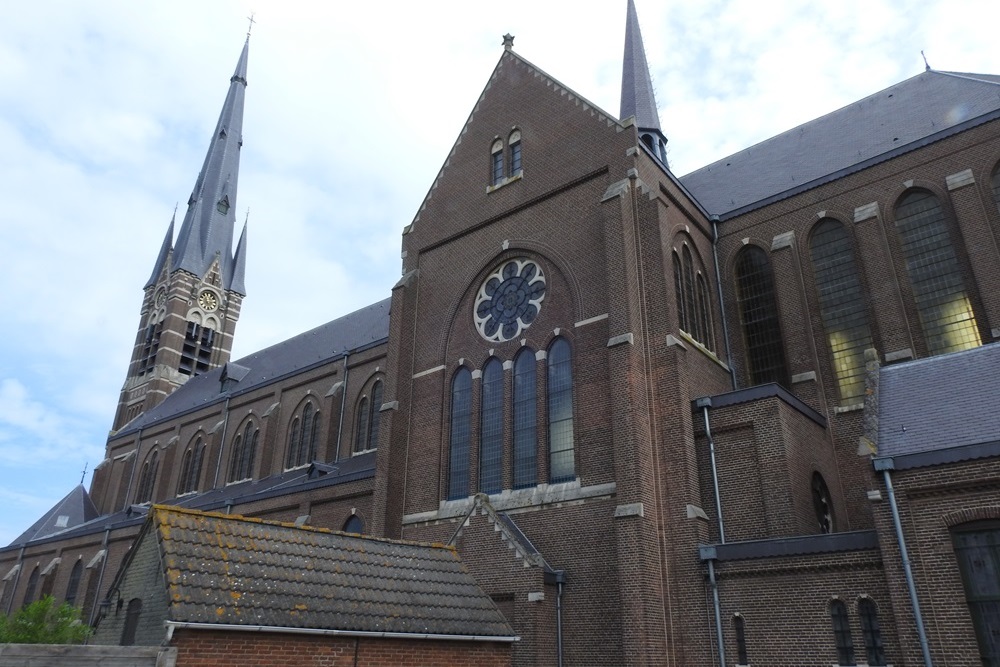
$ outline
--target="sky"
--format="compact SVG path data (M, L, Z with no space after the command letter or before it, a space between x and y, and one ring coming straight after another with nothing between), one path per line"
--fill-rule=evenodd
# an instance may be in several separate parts
M249 220L246 297L236 332L234 360L388 296L400 273L401 230L410 223L502 53L502 34L515 35L514 51L611 115L618 115L626 0L387 1L380 4L281 0L92 0L42 0L4 13L0 28L0 546L8 544L76 485L100 462L139 323L141 296L175 206L185 204L197 177L253 13L237 211ZM765 11L757 0L635 0L672 168L678 176L922 72L921 49L935 69L1000 74L1000 52L994 42L1000 7L994 0L843 0L834 3L770 0Z

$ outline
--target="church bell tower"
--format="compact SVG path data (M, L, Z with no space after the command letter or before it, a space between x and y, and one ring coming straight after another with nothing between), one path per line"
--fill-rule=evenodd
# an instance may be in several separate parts
M248 37L240 56L202 168L196 181L175 244L174 237L176 214L169 225L149 279L145 284L138 329L131 359L112 428L115 432L142 413L156 406L188 379L226 363L230 356L235 328L246 291L244 283L247 238L245 223L234 253L232 246L234 231L245 92L247 84Z

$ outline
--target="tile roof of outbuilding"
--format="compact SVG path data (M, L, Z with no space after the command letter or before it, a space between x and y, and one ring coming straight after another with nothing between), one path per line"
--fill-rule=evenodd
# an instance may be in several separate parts
M170 608L167 617L173 622L244 625L348 631L510 638L515 634L490 597L478 586L452 547L372 538L291 524L157 505L149 514L161 551Z
M1000 76L928 70L874 94L680 177L681 182L710 214L718 214L724 219L787 197L1000 116Z
M388 298L235 361L231 364L246 370L241 379L224 393L221 380L225 365L207 373L193 377L167 397L162 403L128 423L112 437L119 437L224 399L226 395L240 394L270 383L287 375L340 358L347 354L384 341L388 335L390 299Z
M878 457L891 457L1000 441L1000 420L996 417L1000 411L1000 342L968 350L880 368Z

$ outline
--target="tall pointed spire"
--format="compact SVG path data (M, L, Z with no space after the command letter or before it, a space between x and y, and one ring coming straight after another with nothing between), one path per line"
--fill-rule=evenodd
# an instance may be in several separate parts
M172 270L184 270L202 278L217 258L224 288L234 290L242 294L242 279L238 290L234 284L235 262L232 249L235 215L245 93L247 84L248 38L244 45L234 73L230 80L230 86L201 171L196 181L180 231L173 256Z
M661 129L651 78L646 58L634 0L628 0L626 30L623 66L620 116L622 120L634 116L636 125L643 141L663 163L667 165L666 150L666 139Z
M156 284L167 262L173 247L174 230L176 215L176 207L162 243L150 277L143 289L148 288Z

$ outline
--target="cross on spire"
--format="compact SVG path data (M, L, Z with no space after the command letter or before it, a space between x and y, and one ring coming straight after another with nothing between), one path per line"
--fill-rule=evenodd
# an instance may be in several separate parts
M250 37L252 29L253 24L257 22L254 20L255 12L252 12L248 19L249 23L247 35L247 40Z

